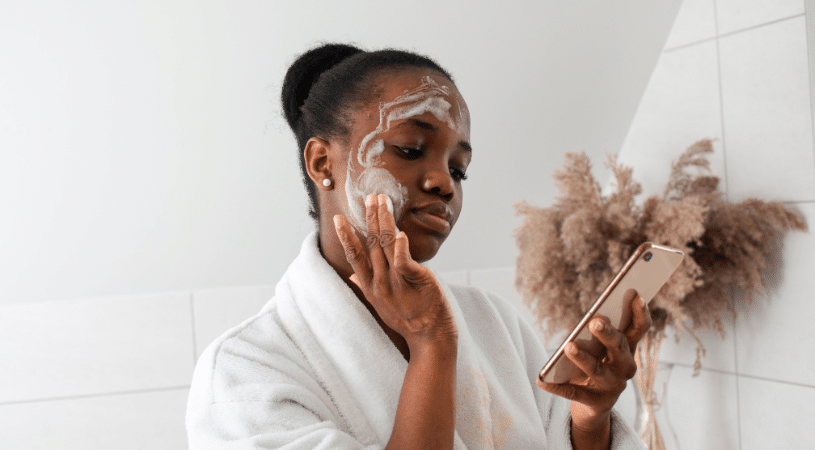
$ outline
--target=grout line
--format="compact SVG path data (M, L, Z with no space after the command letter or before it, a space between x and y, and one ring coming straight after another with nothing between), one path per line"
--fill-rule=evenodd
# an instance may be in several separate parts
M678 46L664 49L664 53L672 52L672 51L684 49L690 47L704 43L710 42L716 39L714 35L713 37L701 39L702 40L694 41L689 43L677 45Z
M717 0L713 0L714 26L714 30L716 35L715 44L717 64L720 110L720 116L721 134L723 165L723 173L725 189L725 201L730 202L728 170L727 169L727 150L725 130L725 116L723 96L722 68L720 46L720 39L718 23L718 4ZM736 400L736 417L738 449L742 450L742 438L740 408L740 401L739 384L736 336L736 326L734 321L733 328L733 343L735 380ZM732 297L728 300L732 301Z
M31 399L0 402L0 407L2 406L31 403L38 403L69 400L77 400L125 395L151 393L172 391L177 390L189 389L190 385L184 385L182 386L176 386L160 388L147 389L124 391L109 392L90 394L44 398L39 398Z
M729 186L727 163L725 126L722 77L720 49L720 44L719 37L716 36L715 43L717 66L717 73L719 93L721 138L723 165L723 176L725 199L728 203L730 201ZM717 36L718 36L718 24L717 5L715 0L714 1L714 30Z
M196 365L198 352L196 335L197 335L195 316L194 299L194 294L192 291L189 293L190 297L190 304L191 324L192 338L193 360L193 368Z
M739 449L741 449L742 434L741 427L741 419L740 415L741 413L740 402L741 398L740 391L740 377L744 375L739 374L738 366L738 337L736 328L738 324L738 316L735 316L733 320L733 326L732 330L733 336L734 366L735 373L736 405L736 409L737 427L739 439ZM735 309L733 295L730 296L731 307Z
M716 36L705 38L687 43L678 45L670 48L666 48L664 52L670 52L705 43L710 42L722 37L729 37L744 32L792 19L803 16L806 13L801 13L795 15L752 26L746 28L733 31L719 35L718 34L717 24L714 21L715 32Z
M740 33L753 30L767 26L775 24L788 20L804 16L806 13L801 13L778 19L756 25L718 35L718 23L715 24L716 28L716 33L719 38L725 37L729 37ZM714 9L714 15L715 13L715 7Z
M760 376L747 374L737 374L737 378L746 378L763 381L771 382L805 388L815 389L815 385L808 384L797 382L782 380L775 379L767 377Z
M814 62L812 56L815 51L815 20L815 11L812 11L811 8L807 8L808 1L804 1L805 29L807 49L809 87L810 89L810 103L811 117L810 123L812 123L813 143L815 143L815 87L813 69ZM815 153L815 145L813 145L813 153Z

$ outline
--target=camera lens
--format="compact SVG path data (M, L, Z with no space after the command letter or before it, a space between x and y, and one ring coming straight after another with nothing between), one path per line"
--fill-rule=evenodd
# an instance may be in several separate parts
M645 254L644 259L646 262L650 261L653 255L653 254L649 252L650 253Z

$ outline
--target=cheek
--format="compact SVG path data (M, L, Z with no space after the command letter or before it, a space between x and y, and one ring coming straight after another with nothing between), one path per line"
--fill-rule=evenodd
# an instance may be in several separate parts
M346 215L353 226L362 234L366 234L367 228L365 217L365 198L370 194L385 194L390 197L394 205L394 211L395 221L399 221L408 198L407 188L400 183L381 163L380 156L384 143L380 140L371 144L368 154L373 154L377 157L367 159L365 165L360 164L356 156L356 152L350 152L345 188L348 201L348 210Z

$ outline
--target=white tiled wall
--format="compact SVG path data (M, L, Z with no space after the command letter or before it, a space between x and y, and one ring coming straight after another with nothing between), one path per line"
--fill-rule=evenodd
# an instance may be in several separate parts
M646 194L660 193L670 162L695 140L714 137L713 172L723 180L721 187L732 202L751 197L783 201L802 212L811 227L815 226L815 152L813 148L812 111L804 0L685 0L622 148L619 160L634 168L634 177L643 180ZM708 329L699 333L707 351L700 376L691 378L695 344L687 335L676 344L669 331L662 353L662 360L676 363L669 387L668 403L672 423L682 449L815 449L815 439L809 429L815 421L815 332L810 324L815 318L812 296L815 286L814 234L795 232L787 236L781 258L780 280L774 290L726 324L727 336L723 339Z
M228 329L256 313L273 294L273 286L254 286L123 297L67 300L0 307L0 449L182 449L187 448L184 415L189 385L196 358L209 342Z

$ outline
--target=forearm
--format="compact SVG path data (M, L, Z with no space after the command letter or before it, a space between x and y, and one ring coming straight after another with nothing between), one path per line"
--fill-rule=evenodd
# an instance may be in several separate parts
M572 401L571 410L572 414L571 429L571 434L572 446L574 450L609 450L611 441L611 412L609 411L596 417L586 418L585 406ZM580 417L576 421L575 417Z
M410 360L400 396L394 428L386 449L452 449L455 424L456 358L457 352L455 342L451 345L445 345L428 347L416 352L411 351Z

